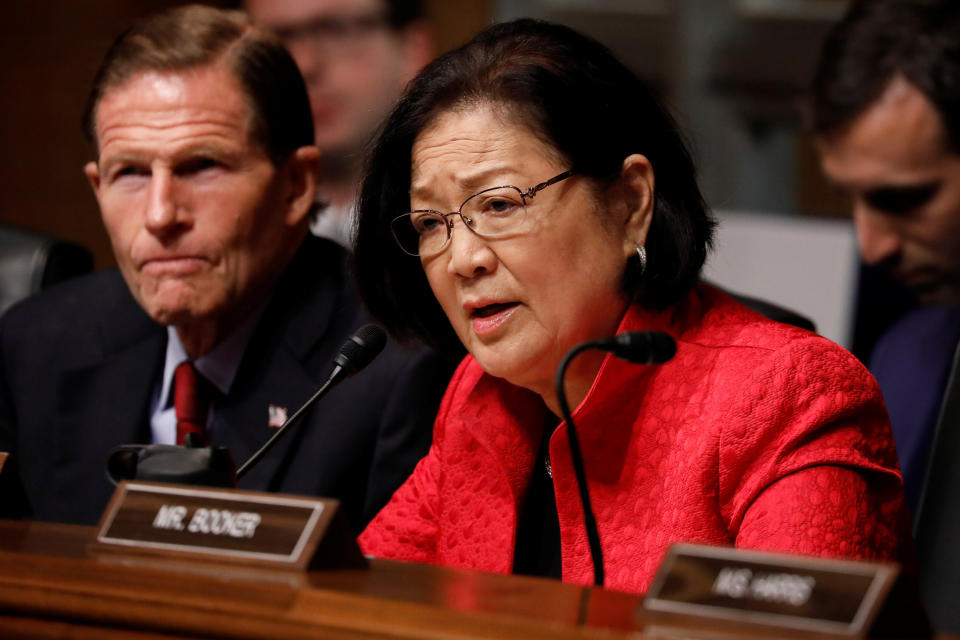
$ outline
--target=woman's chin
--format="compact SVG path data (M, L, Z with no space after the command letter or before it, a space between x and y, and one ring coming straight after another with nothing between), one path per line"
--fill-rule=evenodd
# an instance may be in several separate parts
M495 377L502 378L509 380L513 378L517 368L510 358L506 358L502 357L498 354L492 354L485 350L480 350L480 352L472 352L472 354L486 373Z
M481 348L472 354L486 373L494 377L503 379L516 386L538 391L542 384L542 380L552 380L553 373L545 369L543 365L543 358L531 353L518 353L518 349L485 349Z

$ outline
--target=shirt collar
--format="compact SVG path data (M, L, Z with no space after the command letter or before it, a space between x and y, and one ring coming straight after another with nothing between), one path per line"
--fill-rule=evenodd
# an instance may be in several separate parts
M257 324L267 305L263 304L260 308L246 318L233 333L208 352L194 361L194 365L200 374L215 386L221 394L228 395L239 368L242 357ZM169 407L172 402L171 388L176 367L184 361L189 359L175 328L167 325L168 337L160 399L164 407Z

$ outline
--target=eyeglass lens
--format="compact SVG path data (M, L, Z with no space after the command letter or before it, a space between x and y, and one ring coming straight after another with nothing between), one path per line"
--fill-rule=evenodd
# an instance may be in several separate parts
M482 237L494 237L519 231L525 217L526 208L520 191L516 187L504 186L485 190L474 195L464 202L459 211L459 216L472 231ZM453 216L458 216L457 211L446 215L430 211L415 211L400 217L393 224L394 234L404 250L414 255L427 256L442 251L449 241Z

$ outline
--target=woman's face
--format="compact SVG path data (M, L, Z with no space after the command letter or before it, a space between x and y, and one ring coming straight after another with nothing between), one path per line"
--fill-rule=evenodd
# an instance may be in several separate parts
M588 179L576 175L541 191L528 201L526 216L530 221L523 234L487 239L476 236L455 215L451 241L440 254L421 258L429 284L463 344L489 374L552 397L554 371L565 353L579 342L613 335L629 302L620 285L626 262L645 237L646 223L638 229L627 205L605 193L597 194ZM555 152L524 127L511 123L490 109L481 107L442 114L418 136L412 150L411 208L454 212L467 197L492 186L514 185L524 191L568 169Z

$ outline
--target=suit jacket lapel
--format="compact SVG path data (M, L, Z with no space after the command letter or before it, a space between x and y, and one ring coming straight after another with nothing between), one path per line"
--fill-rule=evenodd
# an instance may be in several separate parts
M215 411L213 443L229 447L239 467L277 431L267 426L269 405L284 407L290 416L316 391L328 371L312 372L307 362L324 340L339 302L341 283L346 279L340 262L342 254L314 238L308 238L284 274L245 352L229 396ZM296 439L295 433L287 433L250 471L240 482L240 486L262 490L279 486L288 469L284 462L290 448ZM305 419L293 431L309 427Z
M278 430L268 426L269 405L273 405L285 408L290 416L315 391L318 385L304 370L300 362L286 350L276 350L259 363L264 367L253 376L236 380L231 395L237 398L216 409L212 444L228 447L239 467ZM240 486L264 490L271 486L274 475L281 471L281 462L294 439L294 433L287 433L250 471L240 482ZM294 431L306 426L304 421Z
M95 354L90 363L65 372L59 381L57 413L60 417L55 427L55 448L58 454L55 490L58 502L79 513L100 510L113 489L105 474L106 460L110 450L120 444L150 442L149 411L153 390L162 365L166 340L166 333L137 308L130 313L113 315L101 325L100 348L92 349Z

